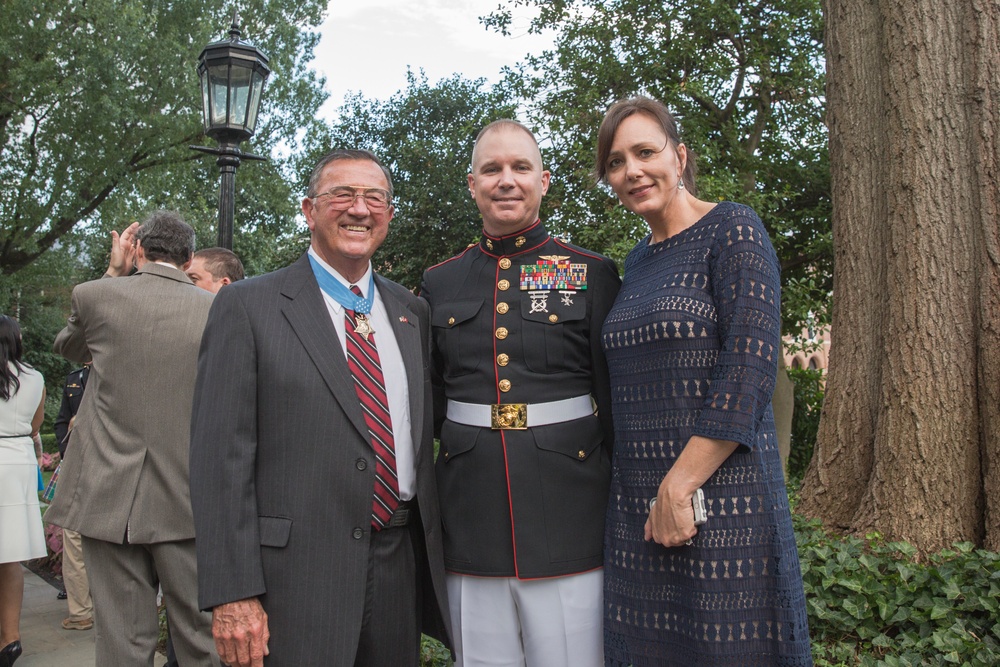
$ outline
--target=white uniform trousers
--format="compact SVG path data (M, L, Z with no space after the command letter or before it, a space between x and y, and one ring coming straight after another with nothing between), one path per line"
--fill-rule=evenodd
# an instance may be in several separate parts
M495 578L448 574L447 581L450 610L457 657L456 667L603 667L603 569L598 569L580 574L531 580L501 577Z

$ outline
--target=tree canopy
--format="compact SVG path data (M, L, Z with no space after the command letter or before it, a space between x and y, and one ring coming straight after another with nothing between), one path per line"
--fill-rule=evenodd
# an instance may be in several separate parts
M528 59L508 75L505 86L526 103L531 124L541 131L547 165L553 172L553 185L547 198L556 228L568 233L576 243L620 257L647 231L643 222L622 210L606 189L590 189L597 129L605 111L616 100L642 93L664 102L679 119L685 144L699 155L699 192L706 199L732 199L754 207L768 227L783 267L785 332L796 333L809 312L824 318L832 268L829 217L829 181L826 143L822 14L819 0L669 0L653 3L636 0L510 0L483 21L504 34L510 29L515 8L528 6L538 9L530 30L556 32L554 49Z
M115 0L12 0L5 2L5 19L0 25L0 273L11 274L22 269L85 222L100 230L117 227L146 209L171 206L198 220L213 219L218 176L207 159L190 151L187 146L202 139L200 101L195 65L201 49L227 29L232 17L224 0L187 0L143 3ZM243 35L269 55L272 74L267 85L259 127L252 144L256 153L271 154L277 146L292 154L317 121L314 115L325 97L320 79L307 66L319 36L308 29L319 24L325 1L252 0L240 6L246 13ZM271 165L245 168L240 174L243 191L237 199L237 224L252 230L278 226L286 233L295 215L288 184L295 175L279 156Z

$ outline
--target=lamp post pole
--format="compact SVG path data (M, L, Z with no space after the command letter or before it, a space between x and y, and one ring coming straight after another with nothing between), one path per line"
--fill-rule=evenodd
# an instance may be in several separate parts
M218 235L217 246L231 250L233 243L233 234L235 210L235 193L236 171L240 164L240 158L236 149L231 152L227 151L220 153L217 162L221 177L219 200Z
M235 213L235 194L236 172L243 159L262 161L267 159L254 154L241 151L238 144L228 143L223 143L217 148L198 146L189 146L190 149L209 154L218 156L216 164L219 168L221 177L218 210L218 229L217 246L232 250Z
M202 92L203 114L205 133L219 143L219 147L189 146L193 150L217 156L221 179L219 195L218 246L231 250L233 243L235 208L235 174L242 160L266 160L266 158L239 150L239 145L254 134L264 83L270 71L267 66L267 57L254 46L240 40L239 14L234 13L229 39L207 45L200 55L198 69Z

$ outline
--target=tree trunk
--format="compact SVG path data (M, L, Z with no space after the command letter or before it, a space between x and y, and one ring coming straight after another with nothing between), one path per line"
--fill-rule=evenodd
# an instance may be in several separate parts
M888 538L908 540L926 552L962 539L995 549L1000 543L1000 323L1000 236L997 228L1000 198L1000 1L990 0L944 3L920 0L827 0L825 7L835 268L832 343L826 398L814 457L803 482L800 509L835 529L860 534L876 530Z

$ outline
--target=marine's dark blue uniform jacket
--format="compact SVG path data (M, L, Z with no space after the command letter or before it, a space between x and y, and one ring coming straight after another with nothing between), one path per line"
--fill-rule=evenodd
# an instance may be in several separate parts
M556 240L539 220L529 228L501 239L484 235L479 244L425 272L421 289L432 310L436 426L442 443L436 468L444 527L446 567L450 572L486 576L544 577L576 573L600 567L613 435L608 374L600 340L601 327L621 284L611 259ZM476 404L542 403L592 395L598 413L569 421L521 430L496 430L445 420L446 399Z

